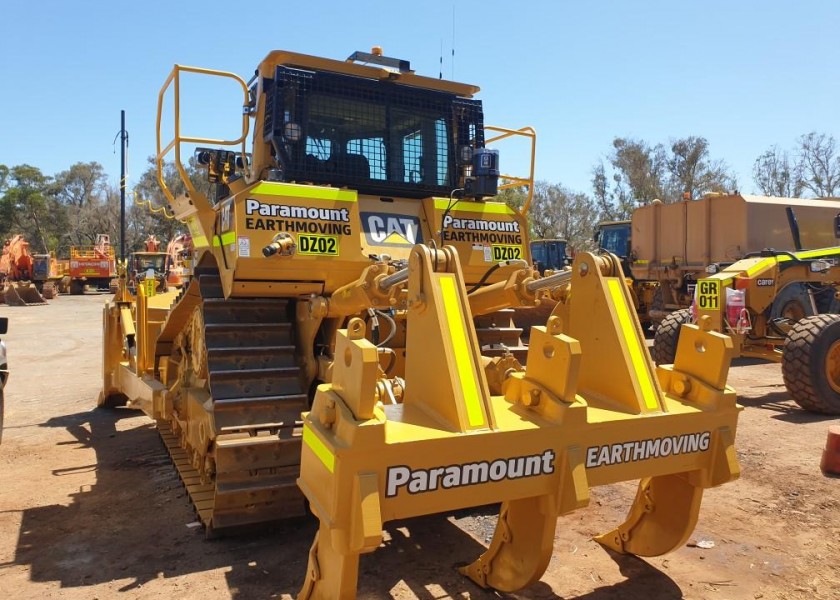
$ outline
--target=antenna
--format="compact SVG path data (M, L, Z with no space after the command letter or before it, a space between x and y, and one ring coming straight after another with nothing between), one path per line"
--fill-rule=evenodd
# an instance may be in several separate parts
M451 76L452 80L455 80L455 0L453 0L452 9L452 48L451 52L452 62L451 69L452 67L452 74Z
M440 48L439 69L439 79L443 80L442 79L443 61L443 40L441 37L440 42Z

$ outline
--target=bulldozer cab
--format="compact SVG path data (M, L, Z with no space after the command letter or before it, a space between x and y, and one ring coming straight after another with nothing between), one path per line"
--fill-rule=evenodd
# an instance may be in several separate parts
M526 217L532 188L535 133L530 127L514 130L485 125L481 100L475 99L477 86L415 75L408 62L372 53L355 53L344 62L283 51L274 51L264 59L249 83L232 74L176 65L159 98L159 113L170 86L185 73L209 74L232 79L241 87L244 106L242 137L230 141L183 137L178 130L166 147L159 131L159 173L164 157L174 149L179 163L182 145L194 144L197 163L205 167L214 192L204 195L181 172L190 202L174 198L160 179L177 215L188 223L198 255L208 249L225 271L234 271L222 280L227 294L237 293L232 281L268 279L263 252L282 260L287 281L324 280L328 291L351 281L372 258L386 256L395 261L406 260L414 243L454 244L462 258L468 283L477 283L494 263L511 260L530 261ZM497 145L519 139L531 153L527 175L517 176L500 171ZM499 190L525 186L530 194L521 210L492 200ZM306 261L330 261L332 269L314 272ZM238 147L232 150L198 145L205 143ZM246 152L246 140L253 124L251 152ZM490 284L503 278L500 272L486 281Z
M130 262L130 287L135 288L147 279L153 279L157 280L156 289L165 289L168 255L164 252L136 252L131 255Z

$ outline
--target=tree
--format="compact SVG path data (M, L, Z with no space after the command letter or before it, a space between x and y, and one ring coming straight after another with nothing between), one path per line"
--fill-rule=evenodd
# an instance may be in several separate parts
M798 173L797 165L792 162L788 153L774 145L757 158L753 167L753 181L763 195L782 197L799 197L802 193L804 187Z
M3 169L6 174L3 178L3 195L0 199L0 235L6 237L12 234L23 234L34 248L43 253L55 248L67 226L66 215L61 205L51 194L52 178L44 175L38 168L25 164Z
M529 224L529 235L532 240L541 239L566 239L571 246L579 249L592 246L592 239L595 227L601 216L601 212L593 199L585 194L572 191L560 184L554 184L544 181L536 181L534 187L534 193L527 216ZM524 187L502 190L495 199L518 209L523 207L528 193Z
M107 177L101 164L94 162L77 162L68 169L56 174L52 188L52 195L67 208L67 215L70 225L61 246L75 245L79 246L93 244L98 234L105 233L112 235L113 224L107 217ZM108 222L107 228L102 219Z
M811 132L799 138L798 159L797 168L798 184L812 193L818 198L835 197L840 191L840 157L837 153L835 140L833 136L822 133Z
M679 201L684 197L698 197L713 191L729 191L737 186L724 161L710 159L708 141L701 137L690 137L672 140L668 149L662 144L650 145L642 140L627 138L614 138L612 151L607 157L607 166L602 159L593 169L593 190L595 201L606 218L613 220L628 219L638 204L647 204L657 198L667 203Z
M726 164L720 160L713 161L709 157L709 144L705 138L692 136L673 141L671 145L671 154L668 161L670 195L664 199L673 201L683 197L692 198L698 198L710 192L726 192L736 189L736 182L734 176L729 173Z
M585 194L572 191L560 184L550 184L544 181L538 181L535 186L535 194L528 214L532 239L565 239L572 247L579 249L591 246L595 227L600 218L601 214L593 199Z
M107 185L107 177L101 164L97 162L77 162L67 170L59 173L55 176L55 193L60 202L67 206L81 208L97 200L101 200L104 191Z

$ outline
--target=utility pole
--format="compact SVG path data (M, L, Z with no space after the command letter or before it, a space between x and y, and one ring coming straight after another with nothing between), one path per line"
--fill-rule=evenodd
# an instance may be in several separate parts
M126 257L125 252L125 187L126 189L125 156L128 139L128 135L125 129L125 110L121 110L121 128L120 132L121 146L121 163L120 186L120 259L123 263Z

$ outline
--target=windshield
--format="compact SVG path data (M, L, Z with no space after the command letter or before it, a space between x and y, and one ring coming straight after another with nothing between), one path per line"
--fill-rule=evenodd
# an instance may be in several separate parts
M415 197L446 195L458 185L455 146L484 147L481 101L457 97L450 93L332 73L312 72L277 66L272 90L268 91L270 104L265 131L287 179L350 186L364 193L376 193Z
M156 255L135 255L135 271L146 271L151 268L157 272L163 272L165 268L166 254L160 254Z
M627 257L629 249L630 235L630 224L617 226L605 227L601 230L599 242L601 248L622 258Z

